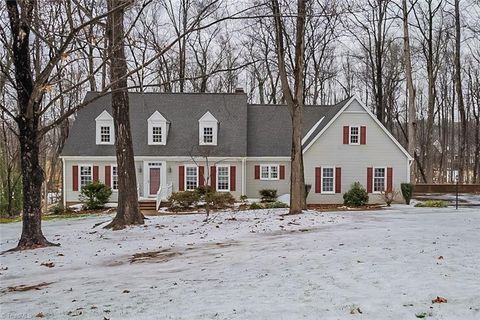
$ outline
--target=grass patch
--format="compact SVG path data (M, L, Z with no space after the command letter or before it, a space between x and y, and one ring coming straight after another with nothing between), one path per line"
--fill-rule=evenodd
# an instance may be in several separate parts
M420 202L416 204L415 203L415 207L429 207L444 208L448 206L448 204L446 201L440 200L425 200L427 201Z

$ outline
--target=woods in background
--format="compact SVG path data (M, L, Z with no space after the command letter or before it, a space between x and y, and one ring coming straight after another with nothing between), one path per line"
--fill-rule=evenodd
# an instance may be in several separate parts
M472 0L405 0L401 2L390 0L316 0L306 2L302 104L332 104L352 95L357 95L398 140L416 156L413 175L417 182L452 183L454 171L459 170L461 183L480 183L480 2ZM281 79L272 4L270 0L235 3L231 1L164 0L160 1L136 0L125 12L125 52L128 70L128 90L143 92L234 92L236 87L244 87L250 103L288 103ZM29 19L28 66L32 88L29 108L35 113L35 141L43 178L42 199L61 188L61 163L58 158L68 133L69 126L87 91L107 92L111 88L106 31L107 2L98 0L67 1L18 1L24 5L31 4L31 12L19 17ZM15 73L14 44L11 37L13 25L10 20L6 0L0 3L0 111L1 123L0 208L9 212L20 210L10 199L22 188L19 144L11 137L18 137L19 110L32 117L28 110L19 109L18 101L19 78ZM295 39L298 1L279 0L285 46L285 72L293 89L295 69Z

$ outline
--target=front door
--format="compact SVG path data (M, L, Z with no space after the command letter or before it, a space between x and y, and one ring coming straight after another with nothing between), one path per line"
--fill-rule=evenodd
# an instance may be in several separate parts
M149 189L150 195L156 195L159 189L160 185L160 168L149 168Z

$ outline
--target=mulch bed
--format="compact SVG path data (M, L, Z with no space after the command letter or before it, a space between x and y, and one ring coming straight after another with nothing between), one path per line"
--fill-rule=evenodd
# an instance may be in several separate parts
M372 204L364 206L358 207L347 207L343 205L335 204L308 204L307 207L309 210L326 211L353 211L378 210L382 210L385 206L381 204Z

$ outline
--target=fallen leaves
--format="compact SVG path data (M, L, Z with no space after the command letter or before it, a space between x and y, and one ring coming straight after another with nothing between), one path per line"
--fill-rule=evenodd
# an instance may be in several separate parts
M8 291L11 292L16 292L14 291L21 292L33 290L41 290L42 288L47 286L53 283L54 282L44 282L37 284L28 286L26 285L22 285L10 287L8 287Z
M436 297L436 298L432 300L432 303L447 303L447 299L443 297L439 296Z
M55 266L54 262L52 261L46 261L48 262L43 262L42 261L41 266L45 266L49 268L51 268Z
M44 314L42 312L38 312L40 313L37 313L35 317L38 318L44 318Z

